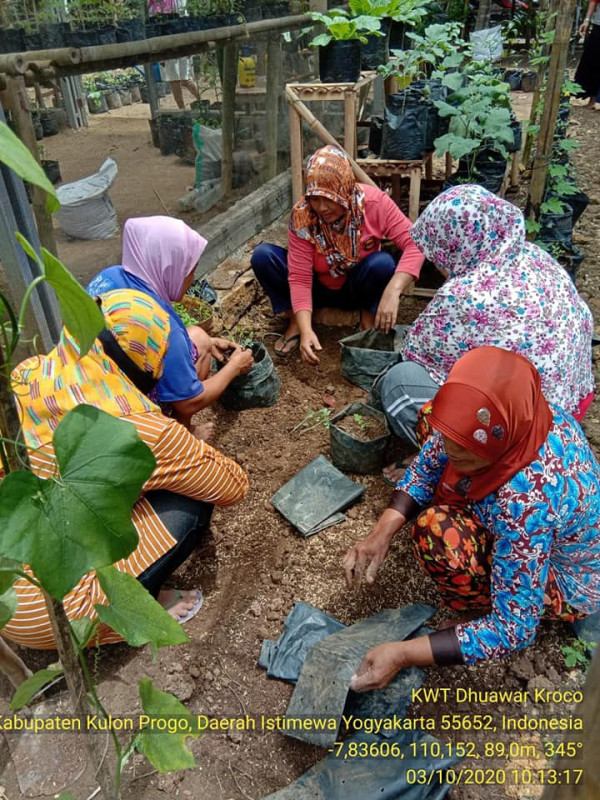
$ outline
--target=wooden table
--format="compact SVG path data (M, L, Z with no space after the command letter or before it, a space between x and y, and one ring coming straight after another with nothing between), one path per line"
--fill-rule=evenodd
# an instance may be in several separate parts
M357 82L329 84L317 82L313 83L288 83L285 90L292 92L302 103L313 101L339 101L344 103L344 149L352 158L356 158L357 146L356 123L363 114L371 86L378 75L375 71L363 72ZM298 200L304 192L303 168L302 118L290 102L289 106L292 182L293 200Z

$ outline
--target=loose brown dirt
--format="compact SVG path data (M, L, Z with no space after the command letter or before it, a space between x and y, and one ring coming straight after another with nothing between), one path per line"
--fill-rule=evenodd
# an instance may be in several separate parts
M218 407L202 416L217 423L216 447L239 461L248 471L252 487L246 501L234 509L216 510L206 542L173 577L173 584L184 589L202 585L206 598L204 610L186 626L191 642L186 646L162 650L154 662L148 649L135 651L124 645L105 647L97 660L101 695L112 714L138 713L137 682L148 674L160 688L174 692L193 713L225 718L249 715L259 720L256 730L208 733L190 745L199 766L167 776L158 776L140 756L134 756L125 772L123 796L127 800L158 800L166 795L221 800L263 797L294 780L324 755L324 751L259 727L261 715L272 718L285 712L293 687L267 678L256 664L262 640L279 636L284 618L298 600L309 602L349 624L385 608L420 602L438 604L435 588L418 564L405 531L398 535L374 587L348 591L339 565L346 550L368 532L388 502L389 490L378 476L351 476L367 488L362 501L349 512L347 521L306 540L298 536L268 502L274 492L319 453L329 454L329 434L323 426L304 433L292 429L310 412L323 408L323 396L332 396L338 409L355 400L365 400L365 393L339 377L339 340L351 330L318 328L323 349L319 366L310 368L297 357L275 360L281 380L281 396L275 407L235 413ZM503 733L503 720L516 717L566 717L581 710L567 704L456 701L456 688L483 691L503 689L572 689L582 687L582 671L567 669L560 649L572 637L565 625L543 623L534 645L505 660L471 667L427 668L427 688L450 688L449 699L414 703L409 715L435 719L436 735L444 742L470 741L480 758L468 758L461 766L499 769L507 783L454 787L451 800L505 800L509 798L540 798L543 789L537 784L516 786L508 772L545 765L543 742L551 736L535 732ZM574 108L572 132L585 145L575 155L581 186L590 194L591 204L581 220L577 239L588 255L579 275L579 288L596 315L600 312L600 267L599 263L600 195L595 174L600 155L596 116L583 108ZM242 322L258 336L282 329L263 299ZM583 425L596 451L600 445L600 406L595 402ZM4 755L0 779L10 798L19 796L12 762ZM470 714L489 714L498 731L466 730L464 719ZM406 298L402 300L401 322L411 322L425 305L422 300ZM131 175L131 213L145 213L139 204L146 202L148 193L140 194ZM55 654L20 652L35 669L51 662ZM87 797L95 785L88 775L73 788L76 797ZM444 714L458 714L458 730L441 731ZM82 148L80 170L89 170L92 154ZM3 710L11 693L5 680L0 685ZM486 743L500 742L494 755L485 756ZM149 152L144 145L136 157L136 175L141 172L140 157ZM179 189L170 194L161 182L160 195L169 202ZM114 131L105 140L125 146ZM164 180L175 180L175 171L164 169ZM98 165L106 153L93 147ZM508 754L511 741L522 750ZM432 622L436 625L446 614L439 612ZM88 244L78 243L80 257ZM96 269L112 260L107 256Z

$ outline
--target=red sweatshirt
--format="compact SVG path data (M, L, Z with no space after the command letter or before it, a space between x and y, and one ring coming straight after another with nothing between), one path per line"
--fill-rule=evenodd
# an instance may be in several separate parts
M418 280L424 257L412 239L409 232L411 223L394 202L391 197L377 187L360 184L365 193L364 225L361 232L360 253L361 260L370 254L379 250L383 239L391 240L403 251L396 272L408 273ZM312 311L312 292L313 272L322 284L331 289L340 289L346 280L346 276L335 277L331 275L324 255L317 252L314 244L300 238L290 231L288 235L288 272L293 311L307 310Z

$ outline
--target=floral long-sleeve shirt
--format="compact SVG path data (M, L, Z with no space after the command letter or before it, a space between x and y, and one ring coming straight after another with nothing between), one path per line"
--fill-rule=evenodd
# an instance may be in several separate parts
M472 504L471 509L491 533L493 544L491 584L492 612L481 619L455 627L465 664L504 656L531 643L535 635L544 607L544 590L551 570L565 600L576 609L588 615L600 610L600 468L578 422L553 405L553 425L536 459L493 493ZM437 432L423 448L397 487L407 493L423 507L430 505L447 462L441 435Z

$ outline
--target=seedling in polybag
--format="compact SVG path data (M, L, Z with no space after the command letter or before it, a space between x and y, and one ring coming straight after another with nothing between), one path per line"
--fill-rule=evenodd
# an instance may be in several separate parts
M327 429L330 427L331 408L322 408L317 411L309 411L301 421L292 430L292 432L299 430L302 434L321 426Z

